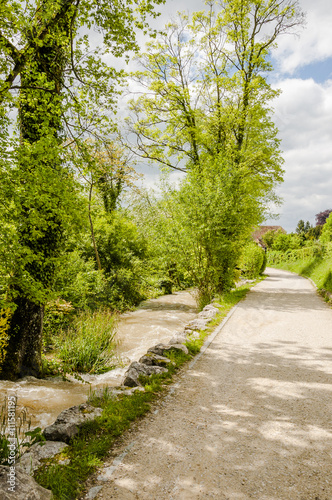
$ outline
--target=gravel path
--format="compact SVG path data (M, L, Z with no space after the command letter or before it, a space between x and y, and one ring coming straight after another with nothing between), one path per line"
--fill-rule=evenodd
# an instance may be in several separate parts
M188 500L213 498L220 500L332 500L332 431L331 427L332 393L332 310L322 301L309 281L288 272L268 269L268 277L254 288L238 306L234 313L206 351L191 368L182 373L172 391L155 412L141 422L118 453L122 454L115 464L110 461L102 473L105 481L96 498L102 500L114 498L120 500Z

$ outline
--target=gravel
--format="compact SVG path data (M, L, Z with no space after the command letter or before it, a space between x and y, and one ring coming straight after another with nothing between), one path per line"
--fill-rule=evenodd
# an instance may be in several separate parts
M331 428L332 362L332 311L321 299L310 282L291 273L268 268L268 277L249 293L193 368L185 370L159 408L142 420L124 441L121 458L111 475L97 494L95 499L184 500L204 499L231 500L332 500L332 433ZM112 466L112 459L104 467Z

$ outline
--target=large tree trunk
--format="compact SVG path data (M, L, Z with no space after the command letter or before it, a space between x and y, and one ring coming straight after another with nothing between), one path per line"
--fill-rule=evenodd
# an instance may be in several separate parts
M10 341L6 350L5 361L2 367L1 374L7 379L14 380L22 376L30 375L38 377L40 375L41 359L42 335L42 330L44 310L43 306L37 304L24 297L17 299L17 307L11 319L10 328Z
M11 286L12 301L16 308L10 320L8 331L9 339L0 372L0 378L13 379L26 375L33 375L38 377L41 373L41 356L44 303L54 276L55 261L59 254L63 239L62 214L63 202L61 188L64 179L59 150L61 142L61 93L63 86L63 73L66 62L66 43L69 47L69 29L71 21L66 11L71 2L66 0L63 5L63 15L44 38L41 44L37 40L30 45L34 48L32 58L21 73L21 85L19 119L21 135L21 150L17 168L19 184L15 202L17 209L17 228L18 240L22 250L22 260L16 265ZM35 34L31 33L32 41Z

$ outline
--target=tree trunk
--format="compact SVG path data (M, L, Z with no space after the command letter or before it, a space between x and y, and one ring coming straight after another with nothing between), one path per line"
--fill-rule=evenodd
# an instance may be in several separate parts
M10 341L6 350L4 363L1 368L0 374L0 378L12 380L28 375L37 377L40 375L41 359L42 337L42 331L44 310L43 306L36 304L24 297L17 299L17 307L11 319L10 328Z
M31 59L20 75L21 81L19 119L21 135L21 152L18 158L17 168L19 185L15 203L17 207L17 234L23 257L21 261L17 263L10 289L16 308L11 318L8 331L8 343L0 371L0 378L13 379L27 375L40 376L44 303L52 282L63 239L63 231L62 216L64 203L61 188L63 173L59 151L61 131L61 93L63 86L63 75L66 62L65 45L70 46L69 29L71 22L67 13L71 2L66 0L62 7L63 14L51 28L40 43L32 37L31 48L32 52Z

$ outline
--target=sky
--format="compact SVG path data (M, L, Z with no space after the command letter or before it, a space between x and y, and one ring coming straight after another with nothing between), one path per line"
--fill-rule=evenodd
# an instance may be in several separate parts
M275 113L274 120L278 128L284 160L284 181L277 190L277 194L283 199L283 204L276 209L280 218L266 220L265 225L280 225L288 232L294 231L299 220L302 219L315 225L315 214L328 209L332 209L332 28L332 9L331 0L299 0L300 7L306 14L306 25L298 36L284 35L279 40L277 49L272 52L273 73L269 77L273 87L281 89L282 93L274 103ZM166 4L161 8L162 14L158 20L161 28L177 11L195 11L204 9L204 3L200 0L166 0ZM158 178L158 170L155 166L146 177L146 183L150 184Z

